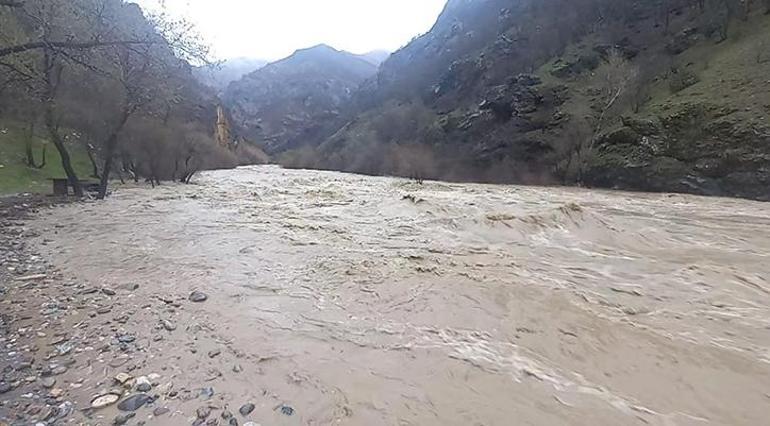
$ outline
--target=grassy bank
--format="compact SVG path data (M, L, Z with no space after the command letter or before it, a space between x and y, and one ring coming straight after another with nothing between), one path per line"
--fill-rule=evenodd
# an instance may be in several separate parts
M53 144L47 144L46 155L46 166L40 169L31 168L26 165L24 130L15 123L0 123L0 195L4 195L27 192L48 194L52 192L50 178L65 177L59 154ZM68 148L76 171L81 178L89 177L90 165L85 149L77 144L69 144ZM45 140L35 136L32 143L35 160L39 165L42 158L42 151Z

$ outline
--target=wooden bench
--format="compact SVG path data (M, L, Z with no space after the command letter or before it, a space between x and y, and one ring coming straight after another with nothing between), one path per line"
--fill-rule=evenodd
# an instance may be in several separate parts
M58 178L54 178L50 180L52 180L53 184L53 194L57 196L64 196L68 195L69 181L65 177L64 179Z
M69 195L69 189L71 186L67 178L52 178L51 180L53 184L53 194L57 196L65 196ZM85 192L98 192L100 184L99 182L89 181L80 181L81 186Z

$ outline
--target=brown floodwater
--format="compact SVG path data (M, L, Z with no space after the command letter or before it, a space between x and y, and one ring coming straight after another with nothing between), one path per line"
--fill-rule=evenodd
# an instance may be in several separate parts
M147 339L144 370L157 372L175 388L214 387L222 403L255 402L254 421L266 425L298 424L403 425L761 425L770 419L770 204L734 199L552 188L443 183L309 171L293 171L267 166L204 173L190 186L172 185L155 188L118 188L108 202L63 206L42 214L32 225L49 241L41 248L65 273L84 282L118 287L136 282L141 287L120 305L143 313L147 321L125 325L140 336L150 336L163 313L143 304L164 294L184 298L193 290L205 291L210 299L172 313L182 329L160 342ZM170 402L178 412L194 412L195 401ZM182 414L154 424L190 424ZM292 417L275 410L281 403L295 408ZM90 372L107 377L117 372L104 367ZM213 348L222 348L223 355L212 359L205 355Z

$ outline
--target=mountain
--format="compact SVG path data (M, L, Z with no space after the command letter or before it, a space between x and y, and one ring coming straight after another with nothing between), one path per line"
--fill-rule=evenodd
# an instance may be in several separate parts
M211 66L194 67L194 76L203 84L216 90L221 91L225 90L231 82L238 80L247 74L257 70L268 64L268 62L260 59L246 58L237 58L227 60L219 64Z
M770 92L767 88L770 71L770 15L770 3L729 0L450 0L431 30L389 57L380 67L378 73L353 94L339 129L312 153L285 152L282 163L291 167L314 167L366 173L484 181L583 185L651 191L671 191L770 199Z
M268 65L230 84L224 95L224 101L228 108L234 130L240 137L263 146L269 154L318 142L338 128L342 117L341 108L348 103L352 94L362 82L376 73L377 67L359 56L324 45L296 51L288 58Z

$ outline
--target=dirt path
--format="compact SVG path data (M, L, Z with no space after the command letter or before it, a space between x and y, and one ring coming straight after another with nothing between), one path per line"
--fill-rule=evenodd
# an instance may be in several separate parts
M767 204L737 200L555 189L434 183L422 185L403 180L261 167L204 174L199 185L119 190L108 202L62 206L40 214L27 229L41 258L53 261L44 278L10 282L0 306L7 314L3 358L3 382L11 385L0 397L0 423L19 418L88 424L145 424L378 425L706 425L759 425L770 417L770 209ZM143 408L120 412L116 404L88 410L92 397L116 392L124 399L151 385ZM207 300L196 304L188 299L193 290L207 294ZM122 372L134 377L122 387L114 378ZM245 417L237 411L247 403L255 406Z

